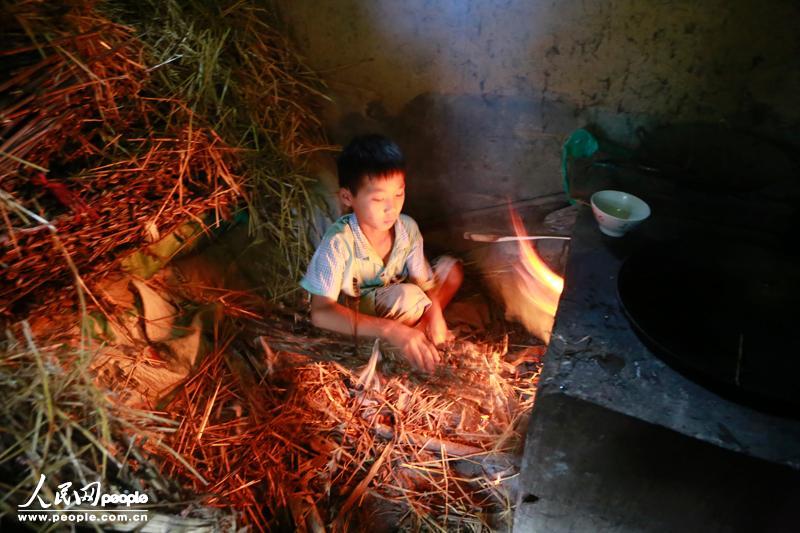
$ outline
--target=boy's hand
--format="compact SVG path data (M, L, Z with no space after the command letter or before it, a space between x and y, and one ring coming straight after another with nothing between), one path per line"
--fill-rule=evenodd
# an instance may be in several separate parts
M452 340L452 335L448 330L441 308L435 301L428 309L423 317L424 327L425 332L429 340L436 346L440 346L446 342Z
M418 369L428 372L433 372L436 366L440 361L438 352L435 346L431 343L423 332L417 329L397 323L389 332L386 336L386 340L394 346L400 349L401 355L410 363Z

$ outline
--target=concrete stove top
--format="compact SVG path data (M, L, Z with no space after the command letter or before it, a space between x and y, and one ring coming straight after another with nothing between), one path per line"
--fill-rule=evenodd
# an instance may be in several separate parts
M573 235L565 278L566 284L560 302L552 339L545 361L539 397L557 391L679 432L732 450L800 469L800 420L766 414L725 399L690 380L668 366L645 346L632 329L620 306L617 295L617 274L626 256L648 236L632 234L620 239L606 237L599 232L588 208L581 210Z
M618 240L601 235L588 208L582 208L572 234L565 283L526 439L514 525L514 531L574 532L579 531L645 532L702 531L793 531L800 520L800 421L767 414L722 398L667 366L641 342L624 315L617 297L617 272L630 251L650 240L660 223L651 220L632 234Z

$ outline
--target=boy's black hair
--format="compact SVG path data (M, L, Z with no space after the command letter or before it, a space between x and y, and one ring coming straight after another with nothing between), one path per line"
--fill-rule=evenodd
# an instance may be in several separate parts
M347 188L354 196L360 187L364 178L370 179L383 177L396 172L405 172L405 159L398 145L388 138L377 134L357 136L344 148L337 160L338 179L340 187Z

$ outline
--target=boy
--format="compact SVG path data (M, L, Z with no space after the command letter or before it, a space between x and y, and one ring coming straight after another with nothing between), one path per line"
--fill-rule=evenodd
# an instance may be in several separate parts
M379 134L354 138L337 159L340 201L352 212L339 218L326 232L310 263L300 285L311 294L311 319L315 326L345 334L379 338L398 348L409 363L424 371L433 371L440 358L436 348L450 336L442 312L464 278L460 263L450 258L439 260L435 274L423 255L423 240L415 221L401 212L405 197L405 161L399 146Z

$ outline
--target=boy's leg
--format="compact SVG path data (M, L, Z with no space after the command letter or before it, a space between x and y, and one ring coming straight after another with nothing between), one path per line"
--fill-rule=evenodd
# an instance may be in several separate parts
M431 298L435 298L443 310L452 299L463 281L463 268L461 260L446 255L437 258L433 267L436 280L436 286L430 293Z
M442 256L437 259L433 268L436 280L436 286L427 294L417 285L409 283L400 283L368 290L363 293L358 306L360 312L397 321L410 326L415 326L431 304L431 299L435 298L443 310L449 303L461 284L463 277L463 268L460 260L447 256Z
M401 322L406 325L413 326L417 323L432 302L419 286L409 283L398 283L375 289L374 294L374 315Z

